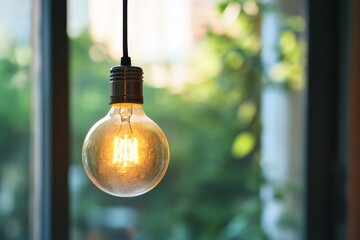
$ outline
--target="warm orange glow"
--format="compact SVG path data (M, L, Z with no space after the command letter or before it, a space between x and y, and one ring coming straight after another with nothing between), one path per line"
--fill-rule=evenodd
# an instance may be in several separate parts
M137 140L135 136L132 140L129 135L125 134L119 138L118 136L115 137L114 148L114 156L113 160L114 164L119 163L125 167L133 165L138 164L138 149Z
M112 195L124 197L138 196L150 190L156 186L164 176L169 163L169 147L165 135L157 125L149 118L145 114L140 104L114 104L108 114L91 128L84 142L83 151L83 163L88 176L94 184L102 190Z

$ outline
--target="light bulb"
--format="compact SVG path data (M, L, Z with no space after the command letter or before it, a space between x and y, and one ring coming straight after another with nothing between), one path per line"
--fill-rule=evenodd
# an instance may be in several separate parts
M82 153L83 164L87 175L90 179L97 187L105 192L115 196L124 197L131 197L143 194L154 188L162 179L168 167L170 155L168 143L164 134L158 125L146 116L140 104L135 102L142 102L133 99L129 101L136 103L123 103L125 97L128 101L129 93L135 92L125 85L139 84L138 78L131 79L128 66L125 71L127 75L122 75L118 78L112 74L111 83L120 82L125 86L121 91L114 90L114 84L111 84L111 108L107 115L95 124L89 131L84 141ZM117 73L125 69L117 68L112 73ZM142 96L142 91L132 96ZM115 84L117 89L119 85Z

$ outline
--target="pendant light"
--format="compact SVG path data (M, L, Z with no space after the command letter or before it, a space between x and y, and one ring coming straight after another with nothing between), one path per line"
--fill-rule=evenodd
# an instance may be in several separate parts
M151 190L161 181L168 167L170 155L168 143L166 138L163 132L157 124L147 117L142 108L143 100L143 70L139 67L131 66L131 59L128 55L127 32L127 10L128 0L123 0L123 56L121 59L121 65L112 67L110 71L110 102L111 108L107 115L92 126L84 140L82 152L82 161L87 175L92 182L100 189L109 194L120 197L131 197L143 194Z

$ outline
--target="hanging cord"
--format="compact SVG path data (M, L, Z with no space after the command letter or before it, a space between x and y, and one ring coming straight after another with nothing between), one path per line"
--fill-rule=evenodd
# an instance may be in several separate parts
M131 59L128 55L128 25L127 27L128 22L127 18L128 18L127 10L128 6L128 0L123 0L123 57L121 57L120 66L115 66L111 68L110 73L110 105L118 103L130 103L143 104L143 70L139 67L131 66Z
M121 59L121 65L124 66L131 66L131 59L128 55L128 18L127 14L128 10L128 0L123 0L123 56Z

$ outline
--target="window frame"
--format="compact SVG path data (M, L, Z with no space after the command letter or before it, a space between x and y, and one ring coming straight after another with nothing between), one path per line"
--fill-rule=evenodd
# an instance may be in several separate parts
M355 240L360 239L360 193L360 150L359 146L360 140L360 130L359 126L360 118L360 110L359 106L360 100L360 70L359 66L360 60L360 1L353 0L351 4L350 26L351 36L350 45L349 49L351 49L349 56L350 60L349 68L350 70L349 76L350 80L348 88L349 90L349 117L348 121L349 127L349 152L348 175L347 177L348 181L348 197L347 202L348 206L347 211L348 230L347 231L349 240Z
M33 60L32 92L33 96L32 127L32 158L31 181L30 230L32 239L41 240L55 239L64 240L69 239L69 190L68 186L69 152L69 80L68 39L66 30L67 26L67 1L39 0L33 0L32 34Z
M306 167L305 172L306 188L305 215L305 240L334 240L347 239L354 240L360 238L360 231L356 230L355 226L359 229L360 220L359 216L350 218L347 216L354 211L359 212L358 204L349 204L360 198L359 184L354 176L359 170L360 165L355 163L360 159L355 159L358 155L350 154L355 151L350 146L351 139L359 139L360 134L352 120L358 110L352 106L356 105L354 94L360 92L359 85L354 84L356 80L356 67L350 68L356 64L355 57L351 58L354 49L359 49L359 42L352 40L355 28L352 21L360 10L356 0L338 0L330 2L324 0L320 1L307 0L308 47L307 70L308 85L307 110Z

